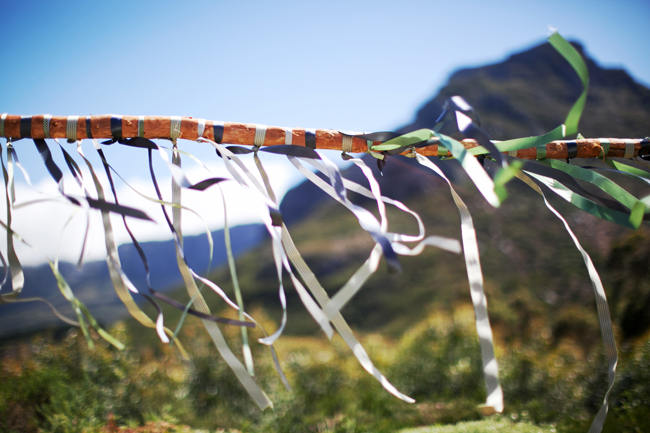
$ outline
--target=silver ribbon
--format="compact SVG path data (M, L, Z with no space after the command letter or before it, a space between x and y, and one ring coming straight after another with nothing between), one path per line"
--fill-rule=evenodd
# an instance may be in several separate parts
M45 114L43 120L43 124L44 138L49 138L50 136L50 123L52 116L49 114Z
M256 146L263 146L265 138L266 132L267 127L264 125L256 125L255 131L254 144Z
M79 116L74 115L72 116L68 116L66 122L66 138L70 140L77 140L77 128L78 120Z
M180 136L181 132L181 117L179 116L171 116L170 123L170 138L174 141Z
M139 116L138 119L137 129L137 133L138 137L144 137L144 116Z
M416 153L416 158L419 163L435 172L448 184L453 200L457 207L461 218L461 233L471 296L475 313L475 320L481 352L484 378L487 390L487 397L484 406L492 408L498 413L502 412L504 407L503 398L503 392L498 379L498 366L494 351L493 335L489 321L487 307L487 301L484 290L482 273L480 263L478 246L475 229L471 215L466 205L456 192L451 182L444 174L441 169L428 158Z

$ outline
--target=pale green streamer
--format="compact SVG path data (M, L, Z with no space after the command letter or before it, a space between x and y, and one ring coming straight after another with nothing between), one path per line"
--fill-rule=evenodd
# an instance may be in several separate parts
M49 307L55 316L64 322L76 327L81 327L80 323L71 319L60 313L56 307L50 302L47 299L40 297L18 298L14 292L0 295L0 303L15 303L38 302L43 302ZM18 241L31 248L33 247L9 227L4 221L0 220L0 225L6 230L7 236L16 237ZM0 253L0 260L5 267L8 263ZM52 260L48 259L48 263L52 263Z
M563 217L548 201L540 187L536 184L527 176L521 173L517 176L543 198L548 209L561 221L581 255L587 268L594 292L604 348L608 363L608 386L601 406L590 426L589 433L599 433L602 429L607 414L608 408L609 397L614 385L616 367L618 360L617 349L612 327L611 319L604 288L596 269L589 255L584 249L566 221Z
M313 296L322 308L330 302L329 296L300 254L294 243L286 226L282 224L280 235L281 245L286 256L298 273ZM386 390L393 395L407 402L412 403L413 399L399 392L383 375L374 365L365 351L341 315L338 313L330 319L332 324L352 351L355 356L365 370L375 377ZM258 169L267 190L267 198L274 204L275 198L265 171L258 160ZM221 154L230 157L229 150ZM222 147L212 142L221 152ZM237 176L231 171L235 177L241 180L242 176ZM300 282L295 278L294 285ZM292 271L289 275L294 279ZM246 167L240 167L244 172ZM237 159L232 159L236 162L240 163ZM288 270L292 269L287 265Z
M224 194L221 188L219 186L219 191L222 199L224 223L224 241L226 249L228 264L236 299L239 309L238 314L239 320L244 320L244 305L238 278L236 266L232 249L229 224L228 222L227 207ZM242 348L245 364L250 375L255 376L254 367L252 355L248 339L248 331L246 327L242 326L241 328L242 342Z
M382 256L382 248L379 243L375 243L370 255L366 261L359 267L332 299L327 304L323 306L326 316L331 320L341 309L360 289L367 280L377 269ZM295 157L290 157L289 159L299 171L318 187L337 201L346 207L356 215L355 209L349 202L342 200L331 185L327 183L307 169ZM378 207L381 221L377 224L382 234L385 234L387 229L387 222L384 203L380 199ZM375 180L370 186L376 190L379 187ZM371 196L376 196L371 193Z
M167 165L174 180L181 186L184 179L189 182L181 169L170 162L166 152L159 146L158 147L159 155ZM201 220L204 224L206 237L208 242L209 254L208 267L211 265L213 257L213 249L214 251L213 240L208 225L202 217L196 212L190 209L184 207L180 207L189 210ZM175 145L173 150L178 151L178 149ZM177 205L173 205L174 209ZM182 243L182 236L180 240Z
M451 182L444 174L440 168L427 158L416 153L416 160L422 165L430 169L444 179L449 188L460 215L461 221L461 232L471 296L474 308L476 325L481 351L483 366L483 370L487 391L485 406L492 408L500 414L504 409L503 392L498 379L498 367L494 349L493 337L488 315L487 302L484 290L476 233L471 215L466 205L456 192Z
M169 341L167 335L174 336L173 332L163 326L161 315L156 322L152 321L137 305L129 292L139 293L122 270L113 233L112 225L110 219L110 215L108 211L101 211L104 233L105 244L107 253L107 266L109 270L109 275L116 293L127 309L130 315L145 327L151 328L155 329L161 341L165 342ZM78 144L77 151L86 164L89 170L94 184L98 199L105 200L104 190L90 162L85 156L80 146ZM185 360L190 358L180 341L176 339L174 341L181 355ZM99 150L101 145L95 140L92 141L95 149Z
M3 223L7 232L7 252L12 284L12 292L1 296L2 302L12 302L14 297L21 293L24 283L24 273L20 262L16 254L13 238L15 234L11 228L12 216L12 211L15 201L13 158L11 143L8 143L7 154L7 165L4 164L4 160L0 157L6 189L7 223ZM74 322L61 314L53 305L43 298L29 298L29 300L38 300L47 304L58 318L69 324L80 327L89 347L94 346L87 327L86 319L98 333L104 339L119 349L124 349L123 345L98 325L96 321L84 304L78 300L65 280L58 270L58 262L48 260L52 272L55 277L59 290L72 306L78 318L78 322Z
M75 297L70 287L58 269L58 262L51 262L50 260L49 264L57 282L59 289L63 295L72 305L78 318L80 326L84 335L86 338L88 346L92 349L95 346L90 337L85 320L88 320L89 324L100 336L119 350L122 350L126 347L102 328L98 324L85 305Z
M490 204L495 207L499 206L501 202L500 198L495 192L495 186L493 181L482 166L474 156L472 150L477 148L468 150L462 143L448 136L429 129L420 129L389 140L384 143L372 146L371 150L392 150L403 147L407 147L420 142L429 140L435 137L444 148L448 149L452 156L458 160L462 167L475 185L479 191Z
M8 298L4 298L0 297L0 303L19 303L38 302L42 302L47 305L55 316L63 322L75 327L80 327L80 323L67 317L57 310L55 306L45 298L39 297L18 298L14 299Z
M560 197L582 210L607 221L611 221L623 226L636 229L630 220L630 215L604 207L581 195L576 193L557 180L541 175L524 170L526 174L536 179L543 184Z
M248 373L245 367L233 353L216 323L205 319L201 320L221 356L231 369L239 381L261 410L274 405L269 398ZM190 297L196 300L194 304L197 311L211 315L210 309L195 282L193 274L183 259L180 249L183 245L176 244L176 254L178 267ZM175 205L172 210L174 228L178 235L180 243L182 241L181 216L180 204L181 200L181 187L172 177L172 201ZM172 155L172 164L180 169L181 165L180 156L176 149L176 144L174 141L174 151Z
M281 239L281 230L274 225L269 214L263 214L263 221L272 240L272 248L279 285L279 295L283 311L281 326L271 335L259 340L262 344L270 345L281 335L286 324L286 300L282 280L282 267L286 270L305 308L319 325L328 338L332 338L333 330L324 313L312 298L302 284L295 276L283 249ZM199 140L212 144L220 153L225 163L227 169L238 183L243 186L259 193L269 209L278 209L278 204L266 175L260 164L257 169L262 168L260 172L264 181L264 186L254 177L246 167L230 150L213 141L205 139Z
M327 318L331 320L343 307L361 288L368 279L377 269L381 259L383 252L381 245L377 242L373 248L369 257L354 273L329 302L323 306ZM349 202L341 199L332 186L327 183L310 171L305 168L295 157L289 158L296 168L314 184L337 201L343 205L359 218L361 217L355 211L357 209ZM386 234L386 227L385 210L383 206L378 209L381 216L381 222L369 220L369 223L363 224L362 226L378 225L382 234ZM365 211L362 217L371 214L363 209Z
M649 172L627 164L614 160L609 160L608 158L607 162L616 169L629 174L633 175L639 178L647 183L650 183L650 174Z
M414 402L414 400L398 391L373 364L368 355L356 338L342 316L337 304L343 304L351 298L376 268L381 258L381 248L377 243L373 249L369 258L355 273L337 294L337 299L330 299L327 293L299 253L287 229L283 226L283 245L293 264L315 298L326 311L331 322L349 347L363 368L377 379L388 392L407 402ZM374 193L343 178L345 187L382 203L379 207L379 212L383 217L382 223L374 222L385 232L386 228L385 212L383 210L383 202L388 201L415 216L419 223L420 235L413 237L389 233L384 233L389 240L421 240L424 236L424 229L418 216L400 203L385 198L380 195L374 176L362 169L367 176ZM302 165L299 158L288 156L289 159L299 171L323 191L355 213L357 209L341 198L331 186ZM321 171L325 169L316 161L309 159L308 161ZM420 243L431 242L437 246L441 245L428 238ZM450 240L442 238L440 244Z
M89 347L93 348L94 344L89 333L86 320L97 333L108 342L120 350L124 349L124 345L99 326L97 322L84 304L75 297L70 287L58 269L58 259L48 261L52 272L57 282L57 286L64 297L72 306L78 318L78 326L80 327ZM8 200L8 215L10 210L9 203L13 205L15 193L13 178L12 149L8 147L8 170L5 170L4 163L2 163L5 180L9 186L8 191L11 195L11 200ZM58 313L49 302L45 301L53 310L59 318ZM8 256L11 262L13 248ZM13 240L13 236L8 234L8 238ZM18 262L19 269L22 275L22 271ZM65 320L68 324L70 321Z
M580 79L583 87L582 91L578 98L574 103L566 117L564 123L551 130L542 135L526 137L502 141L495 144L500 151L507 152L534 147L544 151L546 144L555 140L559 140L578 133L578 124L586 103L589 81L589 76L587 67L577 50L558 33L554 32L548 39L549 42L555 49L572 67ZM488 153L482 146L478 146L469 150L475 155Z
M646 209L644 204L629 192L608 178L592 170L588 170L578 166L572 165L560 160L551 160L546 162L551 167L569 174L574 178L579 179L594 185L611 196L624 206L630 209L629 222L634 228L638 228L641 223Z
M145 326L155 329L160 339L164 343L168 343L167 331L163 326L162 316L160 314L155 323L145 314L135 302L129 292L136 293L140 293L122 270L109 212L107 211L101 211L104 230L105 245L107 253L107 259L106 259L110 277L116 293L126 307L128 312L140 323ZM83 154L80 147L77 148L78 152L83 158L91 173L97 194L100 200L105 200L103 188L90 163ZM97 142L93 140L96 149L99 149ZM181 350L182 346L177 345Z
M474 156L465 148L463 144L443 134L434 133L439 139L441 144L446 147L459 162L470 178L487 201L494 207L500 206L500 200L495 191L495 186L493 181L482 166Z
M176 338L179 334L191 308L195 300L194 298L193 298L188 301L180 317L177 325L174 331L174 335Z

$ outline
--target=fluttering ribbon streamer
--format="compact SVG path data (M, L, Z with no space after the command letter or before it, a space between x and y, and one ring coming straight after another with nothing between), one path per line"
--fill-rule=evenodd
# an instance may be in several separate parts
M203 324L221 356L231 369L239 381L261 410L273 406L272 402L251 376L243 365L231 350L225 338L216 323L202 319ZM185 261L182 248L181 213L180 205L181 199L181 185L172 178L172 201L175 205L172 210L174 232L178 234L178 242L176 242L176 254L178 266L186 288L198 311L210 315L210 309L196 283L196 279L207 283L205 279L200 279L189 267ZM181 160L177 148L175 138L171 163L180 168Z
M464 255L486 386L485 412L503 412L504 406L474 223L468 207L438 163L440 159L455 159L484 199L495 208L508 198L507 183L518 179L539 194L550 211L561 221L583 259L596 296L597 311L608 364L608 386L602 404L591 425L590 433L600 432L606 416L617 363L616 346L604 288L591 260L564 218L550 203L544 190L597 217L633 229L650 220L650 138L584 138L578 134L578 125L585 105L589 81L587 67L577 51L556 32L548 40L578 75L583 88L561 125L539 136L494 141L473 118L477 116L470 104L458 95L448 99L434 127L400 134L391 131L361 132L280 127L179 117L102 115L98 116L0 115L0 136L7 139L0 156L5 186L6 221L0 221L7 234L5 251L0 256L3 272L2 289L10 284L9 292L0 291L0 303L44 301L63 322L79 327L91 346L91 329L117 348L124 346L96 323L87 307L77 299L58 268L58 259L48 259L60 292L71 305L77 320L64 316L46 299L20 297L25 277L15 242L34 248L14 231L14 213L48 199L19 202L16 198L14 172L17 167L30 186L31 180L18 158L19 140L31 137L48 173L57 186L59 200L86 213L86 229L79 256L79 266L83 260L91 211L101 212L109 276L118 296L133 319L154 330L163 343L174 343L183 357L188 358L179 333L187 315L199 317L220 355L261 410L273 404L256 380L248 328L259 330L263 336L256 341L268 347L281 381L290 388L273 345L284 331L289 319L284 279L287 275L301 302L328 339L338 332L361 366L391 394L409 403L415 400L401 392L377 369L341 313L385 260L391 271L401 270L399 256L418 255L428 246ZM236 302L217 284L188 266L183 247L182 212L198 213L182 203L183 188L206 194L228 181L253 192L266 209L260 216L270 238L281 315L278 327L269 334L244 308L245 289L240 286L229 232L227 196L220 191L223 208L226 254ZM331 297L298 250L283 219L270 176L259 157L261 151L283 156L310 182L350 212L373 241L369 256ZM383 195L379 183L365 160L350 155L364 152L376 158L380 170L397 154L411 157L446 183L460 216L461 241L441 236L427 235L421 217L404 203ZM132 218L155 223L145 211L120 202L113 174L146 201L158 204L175 246L177 264L190 300L181 302L153 288L148 260L129 223ZM149 173L156 197L145 195L123 179L104 154L102 146L119 145L147 152ZM179 140L193 140L212 147L225 166L225 173L191 182L181 164L183 154L203 165L202 161L180 148ZM145 268L146 291L138 289L122 270L111 215L119 216ZM362 173L366 186L345 178L338 166L317 150L335 149ZM414 218L416 234L390 232L386 205ZM91 139L103 166L113 201L106 198L104 183L80 146L83 139ZM237 314L237 319L214 316L202 292L209 289ZM229 345L218 324L241 326L243 363ZM164 199L153 163L154 154L165 164L171 177L171 199ZM620 174L637 181L645 190L637 197L606 174ZM163 304L183 312L173 333L166 325ZM60 138L77 144L75 153L56 140L65 166L58 167L55 156L57 149L46 141ZM458 140L439 132L443 123L451 120L465 138ZM134 300L135 294L153 305L157 314L153 321ZM351 193L372 201L372 211L351 201ZM63 182L70 175L83 194L73 195ZM571 163L576 158L604 161L593 167ZM82 159L92 182L86 184L85 173L74 158ZM256 174L243 160L252 153ZM206 227L210 262L213 248L211 235ZM153 139L171 140L171 149L157 143Z
M470 292L475 314L475 320L481 351L484 377L487 391L486 401L484 406L498 413L502 412L504 408L503 393L498 377L498 367L494 347L492 332L488 317L487 302L483 285L483 278L480 263L478 243L472 217L467 206L454 189L452 183L440 168L430 160L416 153L416 159L420 164L434 172L446 182L450 190L454 202L458 209L461 220L461 233L467 273L470 286Z
M516 176L542 197L546 206L563 224L566 230L580 253L587 268L592 284L596 301L598 317L601 329L602 338L608 365L608 383L606 391L603 398L603 402L590 426L589 433L597 433L601 431L608 411L609 397L614 385L616 367L618 362L618 356L609 309L604 288L591 258L581 245L565 219L549 202L540 187L535 184L526 174L520 173Z

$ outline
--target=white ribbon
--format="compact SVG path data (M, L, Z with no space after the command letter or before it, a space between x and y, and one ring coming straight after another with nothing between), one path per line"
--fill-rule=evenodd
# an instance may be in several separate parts
M445 175L440 168L429 159L416 153L416 160L422 165L433 171L445 180L449 188L460 215L461 221L461 233L471 296L475 314L475 320L481 351L484 377L487 390L487 395L485 406L493 408L496 412L501 413L504 407L503 398L503 392L498 379L498 366L494 351L493 335L489 321L487 307L487 301L484 290L482 273L480 263L478 246L475 229L471 215L466 205L456 192L451 182Z
M536 192L541 195L548 209L561 221L583 259L589 275L596 300L597 312L600 325L602 339L608 363L608 386L600 408L590 426L589 433L599 433L602 429L608 410L609 397L614 385L615 375L618 358L617 349L613 331L609 309L604 288L597 271L590 257L586 251L582 246L566 220L548 201L545 195L539 186L523 173L519 173L517 176ZM543 177L535 175L535 178Z

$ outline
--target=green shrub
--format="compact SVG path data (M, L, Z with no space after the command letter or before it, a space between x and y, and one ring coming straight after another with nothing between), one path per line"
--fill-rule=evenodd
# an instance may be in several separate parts
M169 402L178 384L165 373L164 363L159 360L152 364L134 351L118 351L97 341L95 349L89 350L84 339L75 331L71 331L64 339L51 342L39 338L29 346L32 352L28 362L18 371L10 372L5 369L0 372L3 385L0 389L0 426L10 432L19 415L33 422L15 430L20 431L79 432L96 429L104 425L110 414L119 425L142 424L151 417L173 418L173 409L182 410L175 402Z
M475 331L465 323L454 321L448 326L431 324L415 331L406 337L406 342L399 352L390 373L399 388L417 400L439 401L461 399L480 404L485 397L483 383L480 351Z
M254 346L256 378L274 403L273 410L260 411L243 390L228 367L211 348L207 337L197 337L190 341L195 355L190 363L183 362L171 348L159 345L155 350L146 345L119 352L98 341L94 350L89 350L79 332L71 331L63 340L37 338L29 346L29 354L0 364L0 432L98 432L111 417L120 426L134 426L160 420L207 429L236 429L243 432L393 432L405 427L437 423L450 423L480 418L478 407L485 397L479 349L471 309L456 309L453 318L438 314L407 332L395 348L389 341L371 338L366 346L377 365L399 389L417 400L415 406L405 403L388 394L377 381L363 370L346 348L317 339L284 337L288 343L281 352L282 365L293 388L291 392L285 390L274 371L270 357L259 344ZM606 384L605 364L598 349L583 359L581 349L565 342L551 344L540 341L511 345L509 352L498 356L508 419L556 425L559 431L576 432L585 431L599 407ZM628 345L622 353L605 432L629 431L634 432L650 431L650 340L643 345Z
M650 431L650 341L646 341L640 350L630 354L621 361L621 366L613 393L612 403L604 431L609 432L629 432L638 433Z

